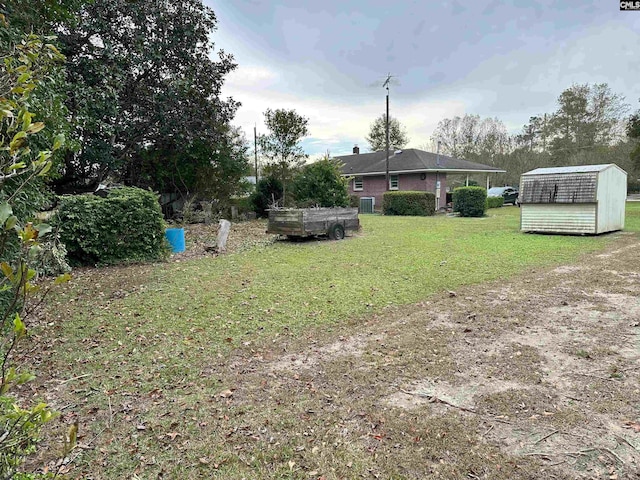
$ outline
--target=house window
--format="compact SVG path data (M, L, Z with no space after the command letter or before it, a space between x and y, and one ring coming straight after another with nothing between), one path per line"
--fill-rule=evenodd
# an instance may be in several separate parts
M390 190L398 190L399 188L399 186L398 175L390 175L389 180L389 186Z
M363 189L363 177L355 177L353 181L353 190L356 191L362 191Z

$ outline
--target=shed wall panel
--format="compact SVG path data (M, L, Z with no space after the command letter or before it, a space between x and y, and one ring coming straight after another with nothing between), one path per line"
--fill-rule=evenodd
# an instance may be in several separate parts
M563 233L572 234L596 234L596 218L597 204L593 203L589 204L580 203L582 204L522 204L521 209L521 230L528 232Z
M598 188L597 197L598 201L597 228L597 233L602 233L624 229L626 199L627 175L624 171L614 166L600 172L598 179Z

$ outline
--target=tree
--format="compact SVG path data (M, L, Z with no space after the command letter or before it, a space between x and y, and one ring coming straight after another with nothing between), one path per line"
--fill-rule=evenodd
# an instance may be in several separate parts
M38 192L40 185L35 181L51 174L52 152L62 147L63 137L57 136L49 149L38 148L35 140L42 135L45 124L36 120L34 112L30 110L30 102L39 85L56 67L63 58L55 47L44 38L30 33L14 44L2 43L0 54L4 61L0 65L0 311L0 424L3 432L0 438L0 478L32 478L18 474L24 459L36 451L40 428L54 416L47 404L41 402L25 406L12 395L12 389L31 380L33 376L19 366L19 359L23 358L19 351L19 345L26 335L25 319L34 308L27 309L28 302L40 292L40 287L36 284L37 274L30 263L41 248L41 240L52 230L47 224L34 224L32 215L37 206L32 192ZM67 456L75 445L77 427L72 428L62 456ZM55 283L68 280L68 274L58 278ZM0 18L0 22L5 23L5 18Z
M372 151L386 150L386 114L383 114L374 120L370 127L370 130L366 140L369 144ZM390 116L389 123L389 148L393 150L404 148L409 142L409 138L406 130L396 118Z
M309 135L307 118L297 114L295 110L276 109L276 110L267 109L264 114L265 118L265 124L270 133L260 136L259 143L262 153L276 170L283 189L282 198L283 206L286 205L286 186L291 180L294 172L303 164L307 157L299 142L304 138Z
M221 89L225 76L236 67L231 55L219 50L216 59L210 35L217 25L214 13L199 0L168 2L164 0L135 1L125 0L103 0L98 2L86 2L79 10L75 19L60 25L60 40L63 52L67 57L67 104L74 127L74 134L80 141L76 151L67 151L61 166L61 177L55 181L55 187L60 192L92 189L106 178L133 178L127 170L137 168L147 151L179 155L192 149L196 140L212 146L222 140L238 105L234 100L221 98Z
M573 85L561 93L558 99L558 109L551 117L550 124L551 134L550 151L557 159L565 159L578 151L595 147L612 145L621 139L624 132L624 115L629 109L622 96L612 93L607 84L584 85Z
M454 157L494 164L495 156L505 154L509 149L509 137L504 124L498 118L491 118L481 119L479 115L473 115L465 114L464 117L455 117L451 119L444 119L439 122L432 137L433 143L441 142L442 152Z
M304 166L299 173L294 179L292 188L296 202L299 207L308 207L312 206L327 207L346 207L349 205L348 184L348 179L342 176L339 162L331 159L327 155L323 159Z
M223 136L215 143L204 140L196 140L186 147L176 148L166 144L157 144L141 151L127 169L125 180L127 184L152 189L156 191L177 193L185 200L199 199L213 202L217 210L222 210L227 206L231 197L245 192L247 187L244 177L251 171L247 154L248 146L245 136L240 128L228 126L223 131Z
M636 171L640 170L640 110L634 114L629 117L627 124L627 134L629 138L633 140L634 145L632 150L629 155L633 166Z

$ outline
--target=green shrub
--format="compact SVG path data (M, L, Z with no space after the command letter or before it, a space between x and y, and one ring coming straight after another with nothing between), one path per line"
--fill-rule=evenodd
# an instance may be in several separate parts
M454 189L453 194L453 210L459 212L461 217L480 217L484 215L487 207L487 193L485 188L476 186L471 186L467 187L459 187Z
M84 265L111 264L135 261L151 261L166 257L168 251L165 239L165 226L157 196L152 192L136 188L122 187L110 191L106 198L90 194L63 197L59 208L57 221L61 240L67 248L69 259L72 263Z
M346 207L349 205L348 184L348 179L342 176L340 164L335 160L325 158L312 163L305 165L297 175L293 178L292 187L293 195L296 202L296 206L303 208L314 206L325 207Z
M276 203L281 202L283 193L283 185L281 181L274 176L269 176L260 178L256 186L256 191L252 194L251 199L252 206L258 217L267 217L267 210L275 200Z
M349 196L349 206L355 208L359 208L360 206L360 198L358 195L352 194L350 195Z
M435 211L435 197L434 193L415 191L397 191L393 192L385 192L383 195L383 205L382 209L384 215L424 216L434 215Z
M488 209L493 208L498 208L503 206L504 204L504 199L501 195L500 197L487 197L487 207Z

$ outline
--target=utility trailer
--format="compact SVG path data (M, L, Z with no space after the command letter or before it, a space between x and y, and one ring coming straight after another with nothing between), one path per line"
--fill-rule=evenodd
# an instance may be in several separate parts
M306 208L304 209L273 209L269 210L267 233L285 235L292 239L320 235L327 235L334 240L340 240L344 238L347 231L357 231L359 227L358 208Z

